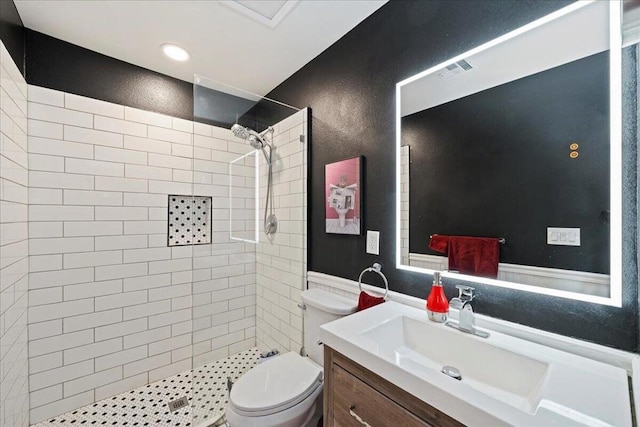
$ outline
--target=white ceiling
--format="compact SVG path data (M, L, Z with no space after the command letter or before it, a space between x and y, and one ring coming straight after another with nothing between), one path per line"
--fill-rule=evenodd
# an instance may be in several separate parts
M221 1L209 0L165 0L161 1L139 0L15 0L17 8L26 27L127 62L193 83L194 73L262 95L267 93L311 60L384 4L388 0L299 0L274 29L253 19ZM191 60L185 63L172 62L161 53L160 46L164 43L174 43L186 48L191 54ZM277 10L284 1L244 1L239 3L257 10Z

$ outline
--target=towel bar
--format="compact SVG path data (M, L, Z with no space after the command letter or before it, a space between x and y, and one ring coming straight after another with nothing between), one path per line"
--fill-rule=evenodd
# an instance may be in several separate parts
M506 239L502 237L500 238L498 238L499 243L504 244L506 243ZM437 236L437 234L433 234L435 235L430 235L430 238L434 237L432 236Z

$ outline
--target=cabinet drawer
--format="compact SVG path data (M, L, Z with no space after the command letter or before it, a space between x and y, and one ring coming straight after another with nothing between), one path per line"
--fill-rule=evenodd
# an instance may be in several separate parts
M392 400L388 398L337 365L333 365L333 407L334 425L342 427L360 427L367 425L374 427L401 426L406 427L431 427L431 425L420 419Z

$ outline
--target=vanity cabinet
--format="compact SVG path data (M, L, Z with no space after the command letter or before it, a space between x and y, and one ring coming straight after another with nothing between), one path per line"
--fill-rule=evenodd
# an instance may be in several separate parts
M348 358L325 345L324 349L324 427L360 427L364 426L377 427L397 426L408 427L451 427L464 425L370 371Z

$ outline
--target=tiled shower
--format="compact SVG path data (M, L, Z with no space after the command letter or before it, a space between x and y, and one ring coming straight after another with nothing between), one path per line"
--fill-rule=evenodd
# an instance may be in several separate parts
M233 237L251 228L263 211L266 186L264 158L256 167L235 168L235 175L229 175L229 163L253 150L249 144L233 136L228 127L180 119L27 84L2 45L0 188L0 247L2 284L0 296L1 418L7 426L33 424L153 382L217 362L239 352L272 349L298 351L302 345L302 315L297 305L306 275L307 110L291 110L291 116L274 123L274 208L279 221L277 234L268 238L259 232L259 244ZM173 217L170 197L193 207L208 206L190 220L211 243L193 241L169 246L170 224L189 229L188 214ZM230 187L246 189L230 197ZM249 197L257 184L259 197ZM192 398L197 378L188 393Z
M27 328L29 268L28 227L28 195L27 84L2 43L0 43L0 424L22 426L28 424L29 402L28 363L28 332Z

